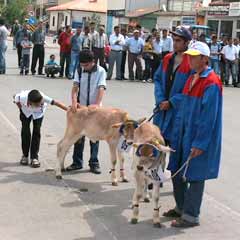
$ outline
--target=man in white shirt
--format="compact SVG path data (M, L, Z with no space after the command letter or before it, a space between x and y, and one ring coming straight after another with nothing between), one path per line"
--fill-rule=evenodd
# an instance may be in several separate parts
M6 61L5 56L7 48L7 36L9 35L9 31L7 29L4 24L5 24L4 19L0 18L0 74L5 74L6 72Z
M105 57L104 50L105 48L108 44L108 38L106 34L103 32L105 31L104 27L101 26L99 29L99 33L94 34L92 38L93 46L93 51L96 65L99 61L100 66L104 67L105 63Z
M82 105L86 106L93 105L101 106L103 97L105 93L106 87L106 73L103 67L96 65L94 60L94 56L92 52L88 50L80 51L80 57L79 59L80 63L80 67L77 74L75 76L72 89L72 109L74 113L77 109L78 105ZM83 153L84 149L85 137L83 137L74 145L73 162L66 170L68 171L79 170L83 168ZM90 171L95 174L101 174L98 158L99 141L95 142L90 141L90 158L89 163Z
M134 32L134 36L128 39L126 43L126 45L128 49L128 60L129 74L129 78L130 80L134 80L134 70L133 72L134 63L136 64L136 68L138 80L142 80L142 69L141 56L144 46L144 42L142 38L140 38L140 34L139 30L135 30Z
M153 63L153 76L154 74L158 68L160 64L162 56L162 42L160 37L160 33L158 32L157 31L156 37L153 41L153 54L154 52L153 58L154 56Z
M237 69L238 51L237 47L233 45L233 43L232 38L229 38L228 41L228 45L224 46L221 52L223 55L223 56L225 63L225 69L226 73L225 82L225 86L229 86L229 83L230 73L231 71L232 79L232 83L234 87L237 87L238 83L237 82Z
M20 165L28 165L29 161L28 157L30 152L31 166L34 168L40 167L40 163L38 159L38 155L39 151L41 135L41 127L44 115L48 104L55 105L64 110L68 109L61 103L56 101L37 90L27 90L19 93L14 96L14 102L18 107L20 111L20 119L22 123L21 136L22 147L22 151L23 155L20 161ZM33 131L31 137L30 124L33 120Z
M109 67L108 71L107 80L111 80L115 63L116 61L116 80L122 80L121 75L121 71L122 53L123 47L125 44L125 40L123 35L121 34L120 33L120 28L119 26L115 26L114 28L114 32L110 37L109 43L110 41L111 50L109 58Z
M163 29L162 33L163 35L161 40L162 42L162 58L164 58L164 56L171 52L173 52L173 40L171 36L168 36L168 31L167 29Z

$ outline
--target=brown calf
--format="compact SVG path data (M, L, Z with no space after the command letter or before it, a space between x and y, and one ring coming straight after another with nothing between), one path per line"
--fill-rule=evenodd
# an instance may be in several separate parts
M141 119L139 122L128 119L128 115L125 111L118 109L114 108L98 107L87 107L81 106L75 113L68 109L67 116L67 124L64 137L58 144L57 148L57 152L58 162L56 169L56 177L61 180L62 176L61 171L64 169L64 160L67 152L74 143L78 141L82 136L87 136L92 142L96 141L103 140L107 142L109 146L111 158L111 177L112 185L117 186L117 179L115 171L115 167L117 162L118 157L120 161L120 176L122 181L125 182L127 181L124 171L124 158L121 152L117 147L121 136L125 136L124 137L128 143L133 143L133 137L134 131L138 124L141 123Z

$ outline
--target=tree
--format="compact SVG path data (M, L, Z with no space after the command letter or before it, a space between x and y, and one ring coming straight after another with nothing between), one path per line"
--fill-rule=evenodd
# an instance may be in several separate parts
M3 7L2 11L2 15L6 20L7 23L12 24L16 19L20 21L18 22L23 22L24 18L27 14L27 7L29 3L29 1L27 0L9 0L7 6Z

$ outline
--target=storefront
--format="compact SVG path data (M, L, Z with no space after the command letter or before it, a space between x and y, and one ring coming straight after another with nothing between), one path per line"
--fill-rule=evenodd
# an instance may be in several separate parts
M209 5L207 12L206 20L206 24L212 29L212 33L215 33L220 38L223 36L234 37L232 38L239 37L240 37L240 4L239 2L235 2L233 3L213 3Z

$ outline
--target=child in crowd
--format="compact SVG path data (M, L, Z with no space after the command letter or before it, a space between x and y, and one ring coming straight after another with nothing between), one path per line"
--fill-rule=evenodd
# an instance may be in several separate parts
M30 59L30 53L32 46L32 44L30 40L29 42L29 37L27 33L26 35L25 33L24 38L21 43L22 49L22 54L21 65L21 69L20 74L23 75L25 70L25 75L28 75L29 71Z
M56 101L37 90L27 90L19 93L14 96L14 102L18 107L20 111L20 118L22 125L21 133L21 137L22 151L23 155L20 161L20 165L29 165L29 149L30 151L30 157L31 161L30 163L33 168L37 168L40 167L40 163L38 159L38 155L39 151L41 134L41 127L45 111L48 104L54 105L64 110L67 110L67 107L60 102ZM32 135L31 137L30 124L33 120L33 128Z
M61 68L57 63L55 60L55 56L53 53L50 57L50 59L45 66L45 72L48 78L50 74L53 79L56 76L54 75L60 73Z

